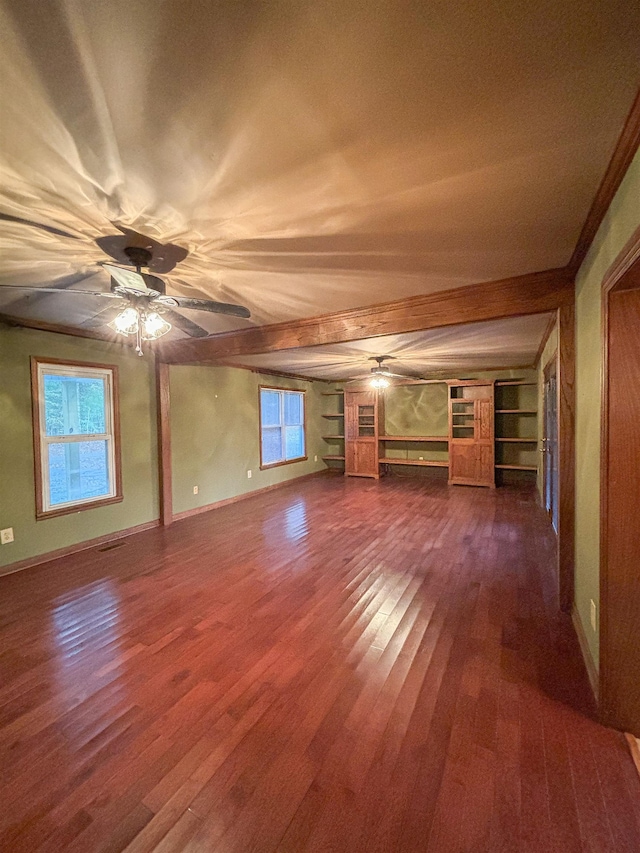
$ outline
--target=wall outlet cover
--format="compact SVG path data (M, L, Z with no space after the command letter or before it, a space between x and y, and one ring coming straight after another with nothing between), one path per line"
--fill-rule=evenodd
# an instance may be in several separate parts
M252 476L252 472L253 471L249 470L247 472L247 478L251 478Z
M197 495L199 491L199 487L196 485L194 485L193 488L193 494L196 495Z
M4 545L14 542L14 537L13 528L8 528L0 530L0 544Z

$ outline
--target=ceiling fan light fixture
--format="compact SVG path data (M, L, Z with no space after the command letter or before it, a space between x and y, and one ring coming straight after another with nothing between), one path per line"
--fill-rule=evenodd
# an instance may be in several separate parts
M173 326L156 312L150 312L144 315L142 322L142 340L154 340L161 337L170 331Z
M127 335L136 334L139 324L139 317L137 309L129 305L115 317L108 325L119 334Z
M158 312L152 311L148 312L143 309L130 305L123 309L108 325L121 335L136 335L136 351L140 357L143 353L142 348L142 342L156 340L170 331L172 327Z

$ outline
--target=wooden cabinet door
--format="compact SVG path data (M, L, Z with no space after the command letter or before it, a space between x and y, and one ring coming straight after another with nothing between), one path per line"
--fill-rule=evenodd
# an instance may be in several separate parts
M354 473L359 476L377 476L378 472L378 465L376 449L376 445L374 441L359 441L355 443Z
M469 441L467 442L454 442L450 443L449 456L449 482L453 484L477 484L477 470L478 466L477 457L477 448L475 442Z
M477 471L478 485L486 485L491 487L495 486L494 448L492 442L490 443L479 443L477 446L478 450L477 457Z
M479 399L475 401L475 439L478 441L494 441L494 413L493 398L487 399Z
M489 398L476 399L475 406L476 423L475 433L477 448L477 485L495 487L494 423L494 408L493 395Z

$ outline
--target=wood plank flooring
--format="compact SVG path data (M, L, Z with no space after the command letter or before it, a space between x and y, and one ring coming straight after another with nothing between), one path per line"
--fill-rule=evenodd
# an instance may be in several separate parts
M376 482L328 476L289 487L100 548L0 579L0 850L5 851L249 852L346 851L353 853L447 853L451 851L637 853L640 849L640 783L622 735L598 725L570 619L557 612L552 536L531 490L513 487L490 490L448 486L440 481L392 477Z

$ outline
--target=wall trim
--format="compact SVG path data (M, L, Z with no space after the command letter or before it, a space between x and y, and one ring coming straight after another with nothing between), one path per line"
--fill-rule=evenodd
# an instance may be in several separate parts
M218 509L261 494L309 479L324 475L331 474L327 469L295 477L278 483L263 487L238 495L188 510L173 514L173 522L178 521L213 510Z
M631 269L640 258L640 226L638 226L623 247L605 273L602 283L602 289L603 295L606 295L612 290L616 288L620 281ZM637 282L633 281L625 286L630 287L637 287Z
M158 478L160 509L160 522L162 526L169 526L173 521L172 500L172 466L171 443L171 409L170 376L169 366L156 360L155 367L156 417L158 460Z
M577 608L574 606L571 612L572 621L585 665L594 697L597 703L599 703L599 674L592 655Z
M540 365L542 356L547 343L557 323L557 312L554 312L550 318L540 343L534 362L534 368L538 368Z
M0 567L0 576L8 575L29 568L36 566L89 549L157 527L161 524L159 518L154 520L97 537L70 545L59 549L28 558Z
M118 340L116 332L102 332L97 329L89 329L78 326L71 326L9 315L0 312L0 322L10 327L24 328L37 331L41 331L70 336L84 338L106 342L112 344L116 344L121 347L127 346L126 342ZM51 288L51 292L55 293L55 289Z
M580 234L575 248L567 268L571 273L576 273L585 259L600 226L631 164L640 145L640 89L637 94L628 114L612 155Z
M575 570L575 513L576 491L575 424L575 307L573 303L558 309L557 387L558 453L558 484L559 488L558 505L558 568L560 607L563 612L571 612L574 602Z
M640 286L640 225L635 230L604 274L601 284L601 381L600 385L601 403L600 432L600 487L599 496L600 508L599 569L600 653L601 697L600 710L601 716L608 725L613 723L610 697L612 672L615 666L610 649L609 615L609 562L608 558L609 494L609 415L610 408L609 381L610 341L611 337L610 320L610 297L617 292Z
M319 382L326 383L339 382L345 380L335 380L309 376L261 366L253 366L242 363L236 363L222 359L208 362L202 366L235 368L266 376L270 376L301 381L308 383ZM173 365L177 367L182 365Z
M640 776L640 741L631 734L629 733L625 733L625 737L635 766L638 773Z

